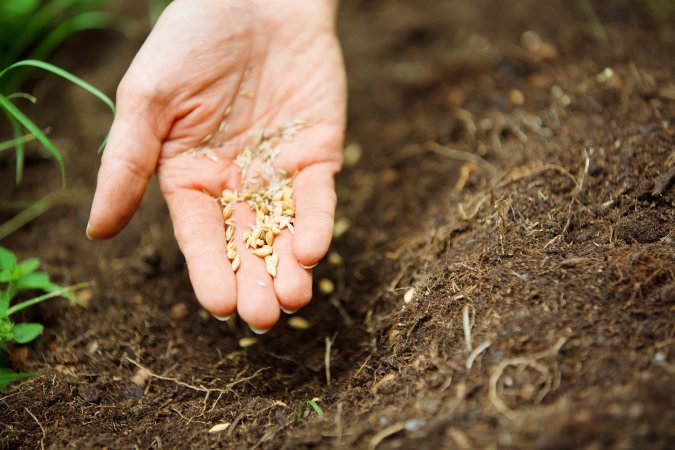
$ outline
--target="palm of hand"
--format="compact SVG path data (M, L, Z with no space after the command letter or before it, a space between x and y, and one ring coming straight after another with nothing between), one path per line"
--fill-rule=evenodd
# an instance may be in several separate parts
M92 237L110 237L126 224L141 198L149 175L156 167L161 188L169 207L176 237L188 263L190 277L198 299L206 309L219 316L228 316L236 310L253 329L269 329L279 318L279 307L296 311L311 299L311 267L324 255L330 242L335 202L333 176L340 166L345 104L345 85L340 52L329 19L312 26L300 15L309 12L288 7L285 11L254 8L244 9L220 2L218 11L177 1L163 16L134 61L118 90L118 112L103 159L88 232ZM241 266L235 275L226 257L223 219L214 198L224 189L241 189L240 172L233 160L248 142L252 133L267 127L281 126L298 119L306 121L310 126L284 144L275 165L295 177L296 235L284 230L273 244L280 256L277 278L273 278L266 272L264 262L240 246ZM247 205L239 204L234 213L236 243L253 218ZM213 144L205 155L194 151L210 136Z

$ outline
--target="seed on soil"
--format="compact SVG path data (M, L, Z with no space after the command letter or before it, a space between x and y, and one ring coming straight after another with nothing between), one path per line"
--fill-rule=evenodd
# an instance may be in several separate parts
M141 388L144 388L151 376L150 372L143 368L138 368L134 373L131 379L132 382Z
M254 345L258 342L258 338L254 337L244 337L239 340L239 346L242 348L246 348Z
M329 294L333 293L335 288L333 283L330 279L326 278L321 278L323 279L320 279L318 284L319 292L322 294Z
M215 433L223 431L230 427L230 423L225 422L227 423L222 423L214 425L208 432L211 433Z
M404 303L406 303L407 304L411 302L414 297L415 293L415 289L416 288L412 287L406 291L403 297Z
M288 323L290 327L297 329L303 330L308 329L311 327L310 322L305 319L299 316L293 316L288 319Z

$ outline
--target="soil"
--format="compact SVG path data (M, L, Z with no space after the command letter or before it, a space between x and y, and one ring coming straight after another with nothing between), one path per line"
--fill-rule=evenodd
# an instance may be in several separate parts
M332 244L342 264L321 263L315 277L334 280L334 293L316 295L310 306L297 314L310 322L310 329L291 328L286 317L256 344L242 349L239 339L253 336L244 324L215 322L196 305L162 198L154 184L129 227L111 242L90 242L83 237L98 164L97 147L111 121L105 109L81 91L49 78L34 89L42 101L40 123L51 124L66 157L70 193L77 206L60 205L3 241L23 258L37 256L62 285L89 280L96 284L79 295L89 306L79 307L60 300L34 308L24 316L46 324L45 334L30 347L14 348L11 364L18 370L37 370L42 375L10 386L0 397L1 448L10 448L418 448L590 448L672 448L675 443L675 245L675 77L675 34L672 19L648 12L640 3L612 0L593 3L609 40L603 40L576 1L344 0L339 25L351 85L347 142L363 149L338 176L338 219L352 226ZM102 34L99 39L74 39L56 60L112 93L143 37L127 40ZM59 187L54 163L33 154L26 169L27 180L19 189L12 186L10 160L2 161L2 198L34 199ZM145 389L132 382L139 364L152 373ZM325 366L327 339L330 345L330 385ZM324 410L320 416L307 401L313 399ZM208 433L214 425L226 423L224 431Z

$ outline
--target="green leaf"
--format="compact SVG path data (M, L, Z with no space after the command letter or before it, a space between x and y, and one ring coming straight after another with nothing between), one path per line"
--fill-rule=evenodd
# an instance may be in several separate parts
M46 272L34 272L18 277L13 283L13 288L17 291L36 289L42 290L47 292L51 292L60 289L60 287L50 281L49 276Z
M32 377L39 374L33 372L31 373L19 373L15 372L10 369L6 368L0 368L0 390L8 386L11 382Z
M16 272L18 276L24 276L34 272L39 267L40 263L39 258L31 258L21 262L17 264L16 268Z
M14 325L13 332L15 341L20 344L24 344L30 342L38 337L42 332L44 328L42 324L36 323L19 323Z
M60 153L56 148L51 141L33 121L31 120L3 95L0 93L0 107L4 109L25 128L36 137L36 138L52 155L56 161L61 173L62 183L65 187L65 169L62 157ZM0 73L0 76L6 71Z
M0 246L0 270L4 271L7 270L13 271L16 266L17 259L14 253L4 247Z

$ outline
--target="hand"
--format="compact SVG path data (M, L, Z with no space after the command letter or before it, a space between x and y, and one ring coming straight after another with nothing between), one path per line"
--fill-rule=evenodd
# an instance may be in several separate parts
M342 58L334 28L335 0L176 0L166 9L125 75L117 91L117 112L102 160L87 233L93 239L111 238L125 226L137 208L155 169L173 222L175 236L186 259L193 288L200 303L215 316L225 317L237 312L257 332L271 328L279 319L280 307L291 312L309 303L312 293L311 269L326 253L331 240L336 200L333 178L341 166L341 152L345 123L346 85ZM293 182L296 217L294 236L286 228L273 243L280 257L277 276L273 279L265 270L264 261L245 250L240 236L254 217L246 203L235 208L236 240L242 264L235 274L226 255L224 226L221 211L214 199L225 189L241 190L240 172L233 160L249 141L251 132L271 126L279 126L301 119L310 125L284 144L275 164L290 174L296 174ZM223 144L208 154L191 151L217 130L226 113L227 128L219 137Z

